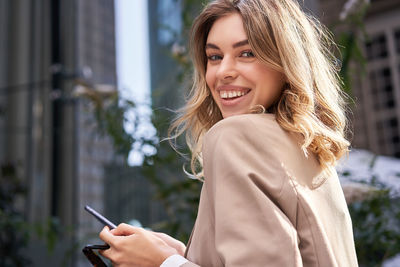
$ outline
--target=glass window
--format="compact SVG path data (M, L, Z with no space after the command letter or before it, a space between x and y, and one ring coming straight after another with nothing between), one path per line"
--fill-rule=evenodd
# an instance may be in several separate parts
M394 97L392 80L391 73L391 69L387 67L376 70L370 72L369 76L372 96L373 106L375 110L391 109L395 107L396 105Z
M181 0L158 0L157 12L158 14L158 39L159 43L163 45L167 45L171 44L176 41L177 37L180 33L182 28L181 11Z
M379 146L384 147L385 147L389 150L385 153L392 155L397 156L396 152L400 152L400 146L399 127L399 123L397 118L395 117L390 117L390 118L377 121L376 124L377 133L378 137L378 142Z
M387 45L386 37L384 34L380 34L371 38L367 43L366 41L366 48L367 58L369 61L377 59L385 58L388 56Z
M395 45L397 53L400 54L400 29L396 29L398 30L395 30L394 35L395 41Z

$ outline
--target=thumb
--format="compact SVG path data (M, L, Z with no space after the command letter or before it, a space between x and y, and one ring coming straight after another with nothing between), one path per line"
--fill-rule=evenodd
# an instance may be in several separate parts
M114 229L110 232L114 235L119 236L126 236L134 234L140 233L145 230L144 229L137 227L132 226L128 224L122 223L123 224L119 224L117 228Z
M114 236L110 231L108 227L109 226L105 226L102 231L101 231L99 235L100 239L104 241L105 243L109 244L109 245L113 243L113 241L115 238Z

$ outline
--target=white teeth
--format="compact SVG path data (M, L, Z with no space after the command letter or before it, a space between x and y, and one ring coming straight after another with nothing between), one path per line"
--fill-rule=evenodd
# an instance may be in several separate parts
M234 98L235 97L239 97L245 95L245 92L243 91L220 91L220 97L224 99Z

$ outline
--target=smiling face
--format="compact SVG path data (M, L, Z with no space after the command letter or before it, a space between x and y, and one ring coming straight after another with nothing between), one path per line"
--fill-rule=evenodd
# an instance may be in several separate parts
M233 13L216 20L211 28L207 38L205 50L207 58L206 81L214 100L218 106L224 118L235 115L249 113L249 111L257 105L262 105L266 109L277 100L280 95L284 82L283 74L270 68L255 57L249 44L241 16L237 13Z

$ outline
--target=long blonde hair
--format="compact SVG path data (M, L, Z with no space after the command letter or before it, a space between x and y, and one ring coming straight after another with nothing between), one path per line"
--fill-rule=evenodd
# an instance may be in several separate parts
M323 169L328 169L336 164L337 160L348 151L349 143L345 137L346 122L344 97L335 65L336 60L330 49L335 46L329 33L315 18L304 13L295 0L219 0L209 3L195 20L192 27L190 42L190 50L194 66L193 85L188 97L187 104L180 110L177 118L171 126L169 133L172 139L186 132L186 141L192 153L191 162L191 172L198 178L202 178L202 164L201 149L203 136L213 125L223 118L220 111L213 99L205 80L207 61L205 47L208 34L214 22L218 19L229 14L237 13L241 15L248 40L253 52L259 60L274 69L283 73L287 82L282 90L282 95L275 105L268 109L276 115L276 119L280 126L287 131L301 134L303 138L302 149L314 153Z

